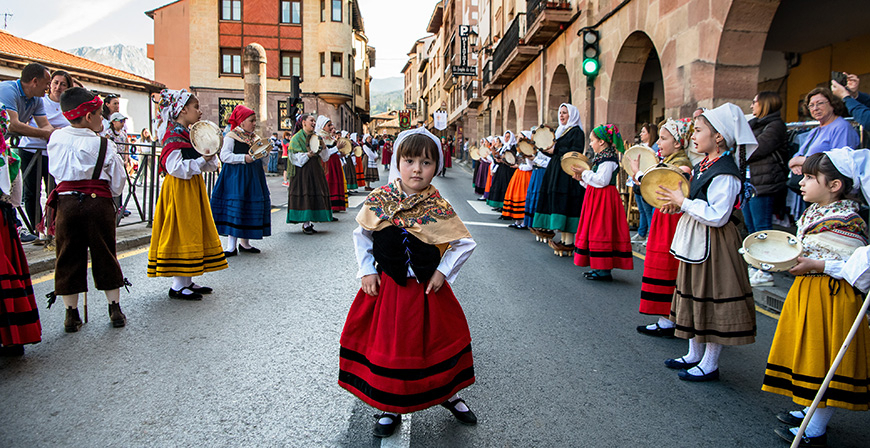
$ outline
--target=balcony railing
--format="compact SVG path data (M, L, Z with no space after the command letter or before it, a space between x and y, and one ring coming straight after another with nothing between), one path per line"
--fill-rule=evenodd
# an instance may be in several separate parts
M527 28L526 41L528 44L537 45L546 44L564 30L564 25L571 21L573 14L570 1L527 0Z
M485 86L491 83L492 68L492 60L489 60L484 66L482 70L482 84Z
M498 43L494 51L492 60L494 70L498 70L515 48L519 45L524 45L523 39L526 32L526 17L525 13L520 13L515 18L503 37Z
M535 0L527 0L527 19L529 24L533 24L544 10L550 9L557 10L571 10L571 5L569 1L557 1Z
M479 99L479 95L478 80L472 80L467 84L466 89L466 99L470 102L474 100Z

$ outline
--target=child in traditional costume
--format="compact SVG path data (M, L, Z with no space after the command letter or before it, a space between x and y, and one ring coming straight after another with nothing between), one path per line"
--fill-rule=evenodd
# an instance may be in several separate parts
M866 223L858 216L859 204L845 197L859 187L870 198L870 184L866 184L870 151L840 148L808 157L803 165L803 179L800 183L803 199L811 204L797 222L797 235L803 246L801 264L792 270L797 276L786 298L772 343L762 389L790 397L797 405L810 406L862 307L863 296L839 275L828 275L829 269L841 266L860 247L866 245ZM824 446L827 438L826 428L835 408L866 411L870 404L870 329L865 316L820 403L807 426L802 446ZM777 429L776 434L791 442L809 409L805 408L776 416L793 429Z
M618 153L624 152L624 143L617 127L609 123L595 127L590 135L590 144L595 154L591 162L591 169L574 167L575 177L585 188L584 205L576 233L574 261L575 265L583 267L590 266L592 270L583 274L587 280L612 282L611 269L633 269L633 257L630 240L630 235L622 201L616 187L619 165Z
M559 125L555 133L556 140L553 147L542 150L556 162L548 165L544 174L532 227L548 231L561 232L561 242L550 240L548 244L558 254L570 254L574 249L574 234L579 226L581 211L585 194L583 186L562 170L560 162L563 155L573 151L585 153L585 135L581 126L579 109L571 105L563 103L559 108Z
M636 327L639 333L657 337L674 337L674 324L668 317L675 288L679 261L669 252L681 213L666 213L660 209L654 209L647 241L639 309L640 313L659 317L656 323ZM660 126L658 145L659 155L663 163L680 169L687 177L691 176L692 167L687 155L686 149L691 138L692 126L690 119L678 120L669 119ZM635 182L640 184L642 177L639 167L639 158L630 161L635 172Z
M329 199L329 189L322 162L329 153L323 148L319 153L312 152L309 146L309 140L315 133L316 121L313 115L303 114L302 119L302 128L291 140L288 151L289 158L290 180L287 218L286 223L302 223L302 232L309 236L318 232L314 229L313 222L333 222L332 208Z
M344 212L348 204L348 196L346 182L344 176L344 172L342 156L339 151L338 142L335 134L336 130L333 124L329 118L321 115L317 119L315 127L315 132L323 141L326 147L325 150L328 158L326 162L325 171L329 192L329 199L333 213L338 212ZM339 220L333 216L333 221Z
M192 277L227 268L227 263L215 223L202 173L217 171L218 159L214 156L204 156L195 150L190 139L189 127L198 121L202 115L197 98L185 90L163 89L158 106L159 117L157 135L163 143L159 167L161 173L165 173L163 184L155 209L148 259L147 276L152 277L173 277L173 282L168 293L170 298L186 300L201 300L204 294L212 293L212 288L198 285L192 281Z
M41 341L41 324L32 288L29 267L16 227L15 207L21 203L22 195L21 167L19 159L6 144L5 136L8 119L5 109L0 104L0 291L4 291L0 308L0 356L24 356L24 344L34 344Z
M254 132L257 125L255 111L243 105L237 105L228 120L232 130L225 135L220 153L220 159L223 164L220 174L211 194L211 206L216 227L219 234L227 236L227 245L224 249L225 257L236 256L239 251L254 254L261 252L250 244L251 239L259 240L271 235L271 207L270 194L265 176L264 165L269 162L267 158L256 160L249 154L250 148L259 138Z
M120 288L126 284L116 254L116 209L113 197L121 195L126 181L124 162L118 154L114 142L96 134L102 129L101 98L86 89L75 87L64 92L61 97L61 109L71 125L53 133L47 147L49 158L49 172L59 183L47 199L47 221L53 218L54 222L48 222L48 233L56 236L56 249L55 294L61 297L66 309L64 327L66 332L77 332L82 324L77 307L79 294L88 290L87 278L88 255L89 251L95 287L106 294L110 319L114 327L124 327L127 320L119 305Z
M351 138L351 147L346 156L343 156L343 167L346 185L346 190L349 195L356 192L358 188L356 178L354 149L356 146ZM342 138L348 138L348 131L341 131Z
M745 263L738 251L743 242L732 219L732 213L744 187L745 161L757 147L757 142L740 108L727 102L718 108L706 111L696 119L693 140L696 150L707 157L694 168L688 198L679 189L673 190L661 187L656 191L667 212L682 211L670 252L680 261L670 315L676 326L675 336L689 340L689 350L686 355L664 361L667 368L680 369L679 378L688 381L711 381L719 378L718 360L723 345L741 345L753 343L756 335L755 304Z
M365 172L366 190L371 191L374 189L373 184L379 181L378 163L379 155L376 148L373 144L373 139L371 135L366 134L363 139L363 143L362 145L364 153L363 159L365 166Z
M492 169L492 179L487 202L494 210L499 212L503 211L505 196L511 179L516 168L504 161L504 155L509 151L516 157L516 149L517 141L512 131L506 131L504 135L503 145L494 155L495 163Z
M358 188L362 187L366 187L366 168L365 157L363 152L363 156L355 156L355 165L356 181ZM364 142L360 140L357 133L352 133L349 138L355 143L357 147L361 147ZM367 191L371 189L366 188Z
M450 410L459 421L466 424L476 424L477 418L456 393L475 382L469 327L461 307L450 286L476 245L468 231L451 206L430 182L443 165L443 156L438 139L422 127L399 134L391 164L390 183L377 189L368 196L357 218L360 225L353 233L362 286L350 308L341 338L339 384L365 402L382 411L372 431L376 437L388 437L401 421L401 414L421 410L440 404Z
M517 158L517 164L513 165L514 171L507 189L502 214L502 219L513 220L515 221L507 227L518 229L526 229L524 222L526 206L526 199L533 168L533 164L532 159L518 152L516 156ZM523 136L527 139L531 139L531 131L523 131Z

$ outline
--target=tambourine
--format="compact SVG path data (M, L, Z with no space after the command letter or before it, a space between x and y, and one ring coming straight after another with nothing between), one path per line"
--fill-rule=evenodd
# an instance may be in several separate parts
M767 230L753 233L745 238L739 252L747 263L756 268L766 272L777 272L786 271L797 265L797 259L803 251L802 242L796 237L789 233L776 230Z
M590 166L588 158L580 152L572 151L563 155L561 159L561 166L564 172L573 177L576 173L571 168L575 166L582 167L588 170Z
M502 156L503 159L506 164L511 165L515 165L517 160L516 161L516 157L513 152L509 151L506 151Z
M468 152L471 159L476 161L480 159L480 156L478 152L478 148L477 146L473 146L469 148Z
M488 148L484 147L480 147L479 149L478 147L478 154L480 159L484 159L491 155L492 151Z
M258 160L268 156L272 145L270 141L262 139L258 139L249 149L249 154L254 160Z
M549 126L545 125L540 125L533 133L532 139L536 147L540 149L547 149L551 147L555 141L555 134L553 130Z
M354 147L353 154L354 152L354 156L358 157L362 157L364 153L362 146L357 145L359 146Z
M644 173L650 168L658 164L658 159L655 153L649 147L642 145L635 145L625 151L622 157L621 165L631 178L634 178L636 172L631 169L631 161L640 157L639 164L639 172Z
M204 156L214 156L220 151L223 140L223 135L220 128L214 123L210 121L204 120L194 123L190 128L190 136L191 142L195 150Z
M517 150L522 154L529 157L535 157L537 150L533 142L528 140L524 139L518 142L517 146Z
M316 154L320 152L323 146L320 137L316 135L311 135L308 142L309 149L311 152Z
M351 140L345 137L337 139L337 145L340 153L345 156L350 155L353 150L353 146Z
M649 204L656 208L660 208L665 205L666 201L659 200L657 191L661 186L671 190L680 188L686 197L689 193L689 180L684 176L684 172L679 168L675 166L667 164L658 164L644 172L640 187L642 198Z

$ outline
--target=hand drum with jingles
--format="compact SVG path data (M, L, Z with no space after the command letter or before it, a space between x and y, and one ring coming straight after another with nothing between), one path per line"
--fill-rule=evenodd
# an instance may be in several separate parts
M476 161L480 159L480 156L478 152L478 148L477 146L473 146L469 148L468 152L471 159Z
M316 135L312 135L309 139L308 143L309 145L309 149L311 152L316 154L319 153L322 148L321 138Z
M353 146L351 140L345 137L343 137L338 139L337 145L340 153L345 156L349 155L353 150Z
M552 146L555 141L555 134L550 126L543 125L534 131L532 139L536 147L540 149L547 149Z
M509 151L506 151L502 156L505 163L509 165L515 165L517 161L515 156L513 152Z
M655 208L660 208L665 205L666 201L659 200L657 191L662 187L672 190L680 189L685 197L689 195L689 181L684 175L682 170L675 166L667 164L660 164L648 169L643 175L640 186L641 194L644 200Z
M801 241L796 237L786 232L775 230L768 230L753 233L745 238L739 252L747 263L756 268L766 272L775 272L786 271L797 265L797 259L801 254L803 249Z
M639 172L643 173L658 163L658 159L655 153L649 148L643 145L635 145L628 149L623 155L621 165L628 175L633 178L636 174L634 170L632 170L631 161L639 158Z
M529 157L534 157L536 154L536 148L530 140L523 139L518 142L517 147L518 151L522 154Z
M223 140L223 135L219 127L211 121L204 120L194 123L190 128L190 134L191 142L195 150L204 156L213 156L218 153L221 148Z
M268 156L270 148L272 146L270 141L262 139L258 139L249 149L249 154L254 160L258 160Z
M575 173L572 168L575 166L582 167L588 170L590 166L588 158L580 152L572 151L563 155L561 159L561 166L564 172L573 177Z

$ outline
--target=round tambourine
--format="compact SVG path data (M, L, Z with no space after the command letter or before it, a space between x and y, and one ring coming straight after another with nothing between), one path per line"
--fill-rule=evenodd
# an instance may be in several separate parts
M316 135L312 135L309 139L308 143L310 151L316 154L320 152L323 146L322 142L320 137Z
M342 155L346 156L350 154L353 150L353 146L351 141L349 138L343 137L338 139L337 147L339 145L339 151Z
M640 186L641 194L644 200L655 208L660 208L665 205L665 201L659 200L657 191L661 186L671 190L680 188L685 197L689 195L689 181L684 175L683 171L679 168L675 166L667 164L659 164L648 169L643 175Z
M797 259L801 254L803 249L801 241L791 233L775 230L767 230L753 233L745 238L739 252L747 263L756 268L766 272L777 272L786 271L797 265Z
M359 146L354 147L353 154L354 152L354 156L358 157L358 158L363 156L364 152L362 146L357 145Z
M480 156L478 152L478 148L477 146L473 146L469 148L468 152L471 159L476 161L480 159Z
M249 154L254 160L258 160L268 156L272 145L270 141L262 139L258 139L249 149Z
M223 140L223 135L219 127L211 121L204 120L194 123L190 128L190 136L191 142L195 150L204 156L214 156L220 151Z
M658 164L658 159L655 153L649 147L642 145L635 145L630 148L623 154L621 164L623 168L629 176L633 179L636 173L631 168L631 160L634 160L640 157L639 164L639 172L643 173L652 167Z
M542 125L533 132L532 140L537 148L542 149L547 149L552 146L555 141L555 135L554 131L550 127L546 125Z
M561 166L564 172L573 177L575 173L572 169L573 166L583 167L588 170L590 166L588 158L580 152L572 151L563 155L561 159Z
M502 156L503 159L506 164L511 165L516 165L517 159L516 161L516 157L513 152L510 151L506 151Z
M517 150L522 154L529 157L535 157L537 150L533 143L529 140L523 139L518 142L517 146Z

